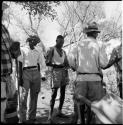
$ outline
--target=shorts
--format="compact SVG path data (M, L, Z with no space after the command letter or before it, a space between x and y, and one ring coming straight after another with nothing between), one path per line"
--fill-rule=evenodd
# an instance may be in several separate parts
M97 101L101 99L105 94L104 93L103 87L101 81L77 81L76 86L75 84L75 89L74 93L75 95L80 94L82 96L86 97L88 100L93 101ZM84 105L84 102L83 103Z
M52 77L50 78L52 79L51 84L51 88L60 88L62 86L67 85L69 80L68 79L68 75L66 70L60 68L56 68L55 70L54 68L51 74Z

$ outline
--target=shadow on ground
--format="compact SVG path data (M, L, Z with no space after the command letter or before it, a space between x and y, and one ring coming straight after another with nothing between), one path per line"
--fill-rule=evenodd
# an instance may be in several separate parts
M65 118L61 118L56 115L57 114L57 110L55 107L54 111L52 119L53 117L53 124L70 124L72 119L73 114L69 114L69 116L67 113ZM48 109L40 108L39 109L38 107L37 112L38 115L36 119L37 119L37 123L44 124L51 124L48 122L48 118L49 110Z

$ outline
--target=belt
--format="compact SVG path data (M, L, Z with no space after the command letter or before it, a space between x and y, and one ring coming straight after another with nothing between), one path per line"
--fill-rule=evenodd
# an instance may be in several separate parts
M82 73L78 72L77 75L90 75L94 74L95 75L99 75L102 79L103 76L99 73Z
M8 99L5 97L1 97L1 102L6 101Z
M1 75L1 77L6 77L11 75L9 74L3 74L5 75Z
M53 65L53 68L65 68L65 66L57 65Z
M30 66L28 67L24 67L23 70L30 69L35 69L39 67L35 66Z

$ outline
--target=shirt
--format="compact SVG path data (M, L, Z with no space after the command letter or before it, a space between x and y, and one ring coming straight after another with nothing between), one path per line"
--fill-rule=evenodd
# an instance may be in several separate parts
M23 67L36 66L37 66L37 63L39 63L40 67L41 72L40 70L42 77L43 75L44 77L46 68L45 61L43 54L40 50L35 48L36 49L31 50L29 46L27 44L26 46L21 48L21 54L18 58L18 61L21 61L23 66Z
M74 69L78 72L81 73L93 73L90 75L81 75L81 80L86 81L100 81L101 79L101 77L95 74L97 73L101 74L101 68L102 68L107 65L108 61L108 60L105 49L104 45L103 44L101 48L100 48L96 40L90 37L80 42L76 46L72 48L68 56L69 64Z
M63 50L63 54L60 58L60 56L57 51L55 46L54 49L54 54L52 60L52 64L54 64L58 65L63 64L65 59L65 54Z
M6 29L4 25L2 25L2 30L1 45L1 75L6 75L12 73L12 60L11 55L9 49L12 43L12 41L9 34L8 30Z

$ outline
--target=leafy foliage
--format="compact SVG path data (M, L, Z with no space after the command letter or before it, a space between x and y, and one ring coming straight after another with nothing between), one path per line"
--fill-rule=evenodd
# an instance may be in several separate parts
M61 3L58 1L34 1L20 2L17 1L15 2L23 6L23 9L26 9L30 14L34 16L38 15L42 15L47 16L52 18L50 19L54 19L56 17L57 13L56 12L53 8L53 5L55 7Z

